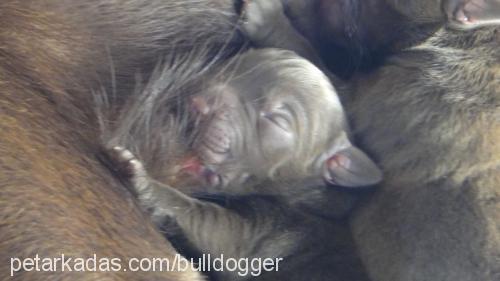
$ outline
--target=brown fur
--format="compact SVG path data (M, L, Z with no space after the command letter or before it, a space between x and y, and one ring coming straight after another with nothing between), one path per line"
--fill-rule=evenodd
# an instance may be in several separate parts
M500 184L500 58L498 28L464 33L460 31L441 30L426 42L392 57L386 65L373 74L359 78L352 101L347 104L358 139L379 161L387 174L383 187L354 218L353 227L362 257L375 280L497 280L500 275L500 194L498 188Z
M236 22L232 1L179 2L177 6L171 1L125 1L115 5L113 1L24 1L9 0L0 2L0 132L0 239L1 273L10 273L9 259L13 257L28 258L38 254L42 257L59 257L62 253L71 257L90 257L95 253L100 257L118 257L124 259L123 266L129 257L172 257L175 252L135 205L131 197L95 157L98 150L99 130L95 116L92 90L102 86L116 90L110 82L114 79L119 84L138 71L138 66L146 67L163 51L175 46L179 48L205 41L221 47L231 39L233 27L231 21ZM18 272L17 280L202 280L196 273L159 272L73 273L60 271L51 273L31 272ZM191 23L202 14L215 19L189 31L182 28L187 23ZM208 29L221 31L211 36L193 37Z

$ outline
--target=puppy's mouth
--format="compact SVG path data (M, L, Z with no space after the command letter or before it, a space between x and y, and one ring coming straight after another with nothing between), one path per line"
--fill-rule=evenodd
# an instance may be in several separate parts
M195 135L194 140L190 146L196 155L196 157L189 160L184 164L183 172L193 177L199 182L210 188L221 189L237 181L243 176L237 166L233 152L237 143L239 133L237 127L239 115L231 105L223 104L214 105L214 102L203 97L196 97L191 100L192 114L192 119L194 122Z
M205 186L214 187L218 187L222 185L223 181L223 177L219 174L213 169L208 167L200 158L195 156L192 156L187 158L181 163L181 167L179 172L182 174L187 175L195 180L201 184Z

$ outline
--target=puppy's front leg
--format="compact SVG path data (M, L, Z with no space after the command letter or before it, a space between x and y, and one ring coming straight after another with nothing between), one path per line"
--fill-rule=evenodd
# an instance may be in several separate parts
M173 219L182 225L184 220L192 221L196 218L197 212L207 212L216 209L219 213L226 210L214 204L198 200L187 195L165 184L159 182L151 178L140 160L135 157L129 150L119 146L116 146L109 150L108 154L115 168L129 183L130 187L137 197L141 205L145 210L149 211L154 222L160 227L167 219Z
M247 208L247 216L243 216L236 212L213 203L203 201L190 197L171 187L150 178L141 162L127 149L117 146L109 150L108 154L114 169L127 179L133 191L137 196L140 203L145 210L149 211L154 222L159 226L163 225L167 219L175 221L191 244L203 253L218 255L223 254L228 257L239 258L267 256L267 248L265 243L251 242L264 247L253 247L249 248L243 247L235 247L240 240L249 241L264 239L269 239L267 233L271 226L275 227L277 223L272 219L267 218L267 211L264 215L260 213L260 209L269 210L273 209L273 204L258 200L249 205L256 205L260 207ZM231 280L236 280L241 277L232 276Z

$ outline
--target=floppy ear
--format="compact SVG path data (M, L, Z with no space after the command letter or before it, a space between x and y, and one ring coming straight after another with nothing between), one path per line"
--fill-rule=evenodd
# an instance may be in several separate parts
M468 29L489 25L500 25L500 0L446 0L446 1L443 7L452 26Z
M348 187L360 187L373 185L379 183L382 179L382 172L372 160L363 152L354 146L351 145L338 151L337 151L327 159L324 164L324 170L323 175L325 180L330 184Z

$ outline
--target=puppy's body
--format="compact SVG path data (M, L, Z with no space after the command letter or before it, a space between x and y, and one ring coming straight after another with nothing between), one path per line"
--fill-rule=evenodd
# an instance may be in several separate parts
M150 211L153 219L160 226L172 219L179 227L191 247L200 253L239 259L267 258L282 259L279 271L266 273L260 277L269 280L301 280L306 276L314 280L342 280L348 276L357 280L366 280L352 250L349 254L350 241L341 222L332 218L346 211L343 206L328 206L334 196L322 182L327 181L349 187L371 185L381 180L380 172L363 153L352 146L346 137L347 131L343 112L334 90L326 76L309 62L289 51L266 49L248 51L234 60L235 65L226 69L229 75L215 75L226 78L222 84L213 80L194 98L195 106L204 119L209 114L216 116L198 123L202 130L195 138L194 145L202 156L203 164L210 164L213 172L227 179L212 186L206 181L204 192L208 198L220 198L220 205L192 198L163 183L152 179L143 165L132 153L121 147L115 147L110 153L115 166L128 176L131 185L145 209ZM237 280L251 277L227 272L211 272L220 280ZM245 174L249 181L241 181L240 174ZM182 183L175 187L183 191ZM314 257L323 259L318 264ZM252 85L259 80L259 86Z
M376 280L497 280L500 275L500 190L500 59L498 30L487 29L463 34L459 31L442 30L423 44L405 51L391 58L387 64L375 73L357 81L352 99L347 103L358 139L379 161L388 174L382 189L353 219L354 234L362 255Z
M254 268L254 274L260 271L260 275L239 275L239 271L230 271L227 267L222 271L213 270L206 273L216 280L302 280L307 279L316 280L369 280L353 248L351 235L344 221L335 220L331 217L319 216L314 207L308 209L299 203L310 203L300 201L281 190L284 195L241 195L235 196L221 194L208 196L201 200L188 196L169 186L151 179L146 173L138 160L126 150L117 147L110 153L115 165L121 166L132 176L130 180L139 200L145 209L150 211L153 219L159 226L166 225L167 233L175 240L180 247L181 252L187 253L189 257L210 256L211 259L220 258L252 261L257 260L272 260L276 263L266 271L262 268ZM265 188L268 190L276 187L269 183ZM296 187L290 183L287 188ZM329 210L320 210L326 214ZM179 229L174 231L173 225Z
M500 204L499 200L500 172L500 58L498 20L500 16L499 1L452 0L448 1L379 1L379 8L389 5L413 22L443 26L420 44L400 50L390 56L382 67L369 74L358 74L350 84L351 89L344 96L349 116L353 122L355 134L363 146L376 157L388 175L382 185L382 189L359 210L352 221L355 239L359 246L360 254L372 278L378 280L498 280L500 272ZM273 27L265 27L264 34L269 34L269 29L276 33L283 25L282 19ZM280 14L275 13L266 24L273 25ZM267 41L257 37L261 45ZM260 20L260 26L266 26L265 21ZM271 35L268 42L275 44ZM377 5L377 0L367 3Z

